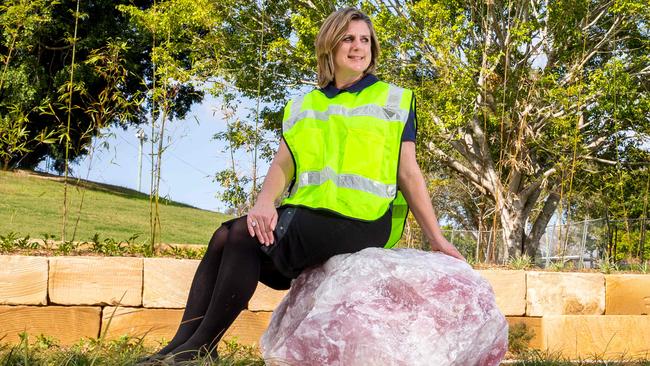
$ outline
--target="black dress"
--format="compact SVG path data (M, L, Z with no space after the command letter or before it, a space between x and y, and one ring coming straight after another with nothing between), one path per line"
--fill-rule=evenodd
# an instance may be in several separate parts
M377 220L368 222L343 217L330 212L302 207L285 206L277 209L279 217L274 234L274 244L267 246L260 244L260 249L264 254L262 259L270 260L277 270L288 279L296 278L305 268L321 264L334 255L346 253L353 253L369 247L383 247L389 238L391 227L391 211L389 210ZM237 219L222 223L228 227Z

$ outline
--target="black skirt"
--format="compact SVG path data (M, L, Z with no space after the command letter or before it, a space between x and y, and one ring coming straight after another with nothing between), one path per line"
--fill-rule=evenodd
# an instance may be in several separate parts
M274 244L266 246L260 244L260 248L272 261L278 271L288 278L296 278L304 269L321 264L334 255L348 253L353 253L369 247L384 247L389 237L391 229L391 211L389 210L377 220L368 222L348 218L326 211L301 207L283 206L278 209L278 223L274 232ZM229 227L234 220L222 223Z

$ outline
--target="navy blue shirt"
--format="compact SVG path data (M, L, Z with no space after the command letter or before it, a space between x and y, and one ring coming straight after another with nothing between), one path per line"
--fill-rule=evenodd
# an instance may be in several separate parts
M357 82L344 89L337 89L333 81L331 82L325 87L318 90L322 91L328 98L332 98L340 93L347 92L355 93L360 91L373 84L379 80L374 74L367 74ZM411 103L409 115L402 137L402 141L416 141L416 126L415 97L414 95Z

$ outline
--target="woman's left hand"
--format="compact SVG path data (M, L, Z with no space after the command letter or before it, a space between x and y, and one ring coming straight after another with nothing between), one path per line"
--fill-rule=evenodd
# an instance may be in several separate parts
M444 254L448 255L466 262L466 260L462 254L458 251L454 245L450 243L443 237L434 240L430 240L431 244L432 251L438 251Z

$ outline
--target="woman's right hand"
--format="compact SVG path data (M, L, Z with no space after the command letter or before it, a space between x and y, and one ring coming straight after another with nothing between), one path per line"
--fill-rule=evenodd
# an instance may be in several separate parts
M272 201L269 203L258 200L254 206L249 212L247 216L247 225L249 233L252 237L257 236L259 242L264 245L268 246L274 243L274 239L273 232L276 226L278 217L277 211Z

